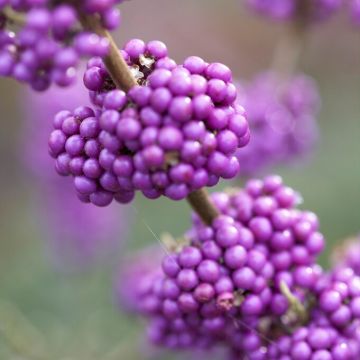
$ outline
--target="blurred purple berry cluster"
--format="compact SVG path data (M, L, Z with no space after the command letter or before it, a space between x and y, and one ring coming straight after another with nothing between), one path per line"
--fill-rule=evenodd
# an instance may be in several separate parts
M328 323L326 316L315 313L311 322L305 326L299 328L291 334L281 336L276 342L270 344L267 348L266 353L262 351L262 357L254 357L250 359L267 359L272 360L283 359L304 360L302 359L321 360L343 360L347 359L352 360L358 359L360 355L359 336L358 331L350 331L338 328Z
M284 185L279 176L270 176L262 180L249 180L244 189L212 194L212 199L222 214L209 226L205 226L195 214L193 221L193 228L185 234L186 244L165 255L160 270L158 257L151 270L149 257L145 258L146 272L137 270L144 268L141 259L131 261L136 265L131 272L121 273L117 285L117 293L120 297L124 287L131 295L132 310L146 317L149 321L148 336L151 342L161 347L186 350L202 349L209 352L220 345L230 351L229 356L234 359L302 359L357 360L360 355L359 335L358 330L360 318L360 279L351 268L343 267L326 273L317 263L317 256L324 250L325 240L319 229L318 219L314 213L297 209L301 196L292 189ZM124 278L132 280L130 285Z
M252 9L258 13L274 20L292 20L298 16L305 16L307 21L319 21L328 19L332 15L341 8L342 0L246 0L247 5Z
M260 74L251 82L239 88L239 101L244 105L251 132L251 140L248 146L238 153L237 157L241 165L240 172L241 176L250 176L258 174L279 165L289 165L296 159L296 163L313 149L318 139L317 117L320 105L320 97L314 80L304 74L297 74L285 82L280 73L266 72Z
M72 181L68 178L61 177L53 170L53 162L46 151L49 132L51 131L52 125L49 121L63 106L74 107L80 102L87 103L87 93L78 77L77 83L65 89L59 88L53 88L43 93L34 92L28 89L20 94L24 112L24 130L21 137L21 156L27 171L27 176L33 177L34 185L32 189L32 208L38 216L37 221L40 233L46 242L45 244L54 263L61 269L71 269L78 270L102 261L108 261L118 254L119 245L125 241L127 234L127 224L129 217L122 208L114 207L103 209L87 206L79 201L74 195Z
M136 191L140 191L147 197L153 199L163 195L174 200L183 199L193 191L217 184L220 178L230 179L236 176L240 167L235 152L249 143L250 134L243 108L236 102L237 90L233 83L230 69L221 63L207 63L199 57L188 57L181 66L168 57L166 46L157 40L148 43L135 39L127 43L122 53L139 85L132 88L128 94L116 89L101 59L96 57L89 61L84 77L85 86L90 90L90 97L95 109L79 108L71 113L67 111L60 112L54 119L54 130L49 139L50 154L55 158L57 171L62 175L73 175L78 196L85 202L91 202L99 206L106 206L114 199L123 204L132 200Z
M108 40L88 31L82 29L80 25L80 17L90 15L98 15L102 25L105 29L112 30L118 27L120 23L120 12L115 6L124 0L113 0L99 1L93 0L69 1L53 2L46 0L21 0L17 1L3 0L0 5L0 76L12 77L21 82L29 83L33 89L40 91L47 89L53 83L63 87L75 82L76 76L76 68L82 56L103 56L107 54L109 44Z

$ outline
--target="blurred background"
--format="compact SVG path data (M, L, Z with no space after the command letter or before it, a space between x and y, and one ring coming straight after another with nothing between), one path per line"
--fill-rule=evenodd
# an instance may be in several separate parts
M164 230L180 236L189 225L189 209L186 203L176 203L166 200L148 201L138 196L133 206L117 206L119 229L114 236L120 247L108 260L79 270L57 262L41 227L41 215L36 206L41 197L51 196L49 192L42 191L24 168L22 156L26 151L22 143L24 124L22 102L24 92L21 86L10 80L0 79L0 102L1 112L0 135L0 359L87 359L170 359L171 355L148 352L142 336L142 323L118 311L114 301L113 282L118 267L127 253L150 244L159 246L157 238ZM321 228L327 239L328 250L321 260L323 265L327 265L329 252L335 244L359 231L360 167L359 157L360 151L360 28L353 27L345 14L340 14L328 22L312 28L301 63L301 69L315 78L318 82L322 99L322 110L320 116L321 140L312 159L302 166L276 170L288 184L301 192L304 199L303 207L317 213L321 221ZM123 25L115 37L120 46L130 38L141 38L145 41L159 39L166 43L173 58L180 63L188 55L198 55L209 61L219 61L228 65L237 79L248 79L271 64L274 48L286 30L286 24L275 24L246 11L239 0L135 0L122 5ZM219 188L229 185L222 182ZM68 227L65 220L62 227Z

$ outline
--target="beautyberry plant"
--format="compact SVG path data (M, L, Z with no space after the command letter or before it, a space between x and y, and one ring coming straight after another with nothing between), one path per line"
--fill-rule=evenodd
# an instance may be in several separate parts
M230 69L221 63L207 63L199 57L188 57L182 65L177 65L168 55L166 46L157 40L146 43L135 38L125 45L122 54L137 83L127 94L116 87L102 60L98 58L90 59L84 78L84 84L89 90L94 109L80 108L73 113L61 112L56 116L54 124L56 130L51 134L49 142L51 155L56 158L57 171L62 175L72 175L79 196L83 201L102 206L108 205L113 199L125 203L132 200L134 193L138 190L151 199L164 195L174 200L181 200L193 192L218 183L220 178L230 179L236 176L240 167L234 152L248 143L250 135L243 108L236 102L237 92ZM80 165L74 168L73 162Z
M11 1L5 0L0 3L0 75L12 77L21 82L29 83L33 89L41 91L47 89L52 82L60 86L68 86L76 80L76 68L79 63L79 59L84 56L105 56L110 48L108 39L86 28L82 29L81 24L86 16L98 16L101 25L104 29L113 30L120 25L120 11L114 6L124 0L108 1L83 0L75 2L69 1L61 1L54 4L47 0L33 1L29 0Z
M297 75L298 60L309 24L327 19L340 8L341 0L248 0L248 4L258 12L274 19L286 19L291 23L290 35L270 71L261 75L242 91L237 88L230 69L220 62L210 62L192 55L179 64L171 58L164 42L132 39L120 50L109 33L120 25L119 0L48 1L44 0L3 0L0 5L0 74L28 84L35 90L45 90L53 83L65 87L73 84L80 59L90 56L83 78L83 84L90 99L57 113L53 119L48 145L59 175L72 178L77 196L83 202L106 208L113 200L122 203L130 203L138 191L151 200L164 196L172 200L187 199L195 211L191 228L179 241L172 241L165 258L153 248L125 267L116 286L119 303L148 319L148 338L156 345L170 349L211 351L218 347L223 347L230 359L253 360L270 359L355 360L360 358L359 326L360 322L360 282L355 263L345 260L330 271L323 270L316 260L326 245L315 213L298 209L302 199L299 193L284 184L280 176L249 180L242 189L233 189L208 195L205 188L216 186L221 179L234 179L237 175L250 176L276 164L291 161L314 145L317 133L314 119L319 107L319 96L314 84L306 75ZM358 1L353 1L352 13L356 21ZM86 221L93 222L90 214Z

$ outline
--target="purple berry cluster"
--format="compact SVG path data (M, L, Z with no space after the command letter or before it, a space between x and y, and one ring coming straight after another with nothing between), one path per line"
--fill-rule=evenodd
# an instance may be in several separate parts
M326 316L327 321L332 325L338 329L351 332L354 326L352 326L355 322L355 327L359 330L360 308L360 279L351 268L343 267L345 268L336 269L327 274L324 275L318 283L315 290L316 296L318 300L317 310Z
M25 0L13 1L5 0L0 3L0 76L12 77L21 82L29 83L33 89L40 91L47 89L52 82L63 87L75 82L76 76L76 68L79 63L79 59L84 56L103 56L107 54L110 41L95 34L81 29L79 20L81 16L95 14L99 16L103 27L109 30L117 28L120 22L120 11L114 6L123 0L98 1L92 0L82 0L77 2L67 1L54 4L47 0Z
M300 196L292 189L284 185L279 176L270 176L262 180L250 180L244 189L213 194L213 201L222 214L209 226L204 226L195 215L193 228L186 233L187 244L163 258L161 273L157 268L144 276L136 272L137 281L132 281L133 286L125 285L138 312L149 319L148 335L151 341L157 345L172 349L211 349L218 346L225 347L234 359L326 359L333 360L357 359L360 353L356 342L359 317L359 298L358 291L360 280L350 269L337 270L326 274L316 262L316 258L324 249L324 238L318 231L318 220L313 213L296 209ZM324 329L326 333L324 340L321 333ZM141 283L141 290L136 286Z
M336 269L319 277L313 292L313 305L309 312L309 322L305 325L298 328L289 335L283 335L270 344L266 351L266 359L293 359L298 360L302 359L327 360L333 360L358 359L360 355L359 337L360 305L360 278L356 276L351 268Z
M168 51L166 45L160 41L150 41L146 43L139 39L132 39L125 44L124 48L120 51L130 70L130 71L140 87L137 93L133 95L139 103L143 97L145 103L148 98L145 93L147 90L148 78L155 69L166 69L170 70L174 69L177 65L175 61L168 57ZM116 87L109 74L104 63L100 57L94 57L88 61L87 69L84 75L84 85L89 90L90 98L94 106L99 108L120 110L132 100L128 97L124 93L119 91L111 93Z
M319 21L326 20L338 10L339 10L342 4L342 0L267 0L246 0L247 5L253 10L262 15L270 18L274 20L292 20L298 16L306 16L308 21Z
M91 59L84 75L84 81L96 110L86 109L84 114L60 113L55 120L55 129L50 138L50 150L53 157L57 158L57 168L61 175L75 175L75 186L82 199L104 207L114 198L121 202L129 202L133 197L136 190L140 191L147 197L153 199L163 195L174 200L183 199L193 191L217 184L220 178L233 178L239 172L239 162L235 156L235 152L246 145L250 139L249 131L243 108L235 103L237 93L229 68L219 63L207 63L199 57L189 57L181 67L168 57L166 46L157 40L146 43L136 39L127 43L122 53L139 84L131 89L128 94L116 89L100 57ZM71 164L77 161L75 172ZM89 150L90 143L97 148ZM66 160L66 169L62 166Z
M236 191L232 194L218 193L213 194L213 200L217 207L226 217L227 221L233 222L239 230L236 248L240 245L245 249L244 257L249 264L242 264L240 269L231 275L233 281L239 280L238 288L246 290L247 294L253 291L257 292L257 286L261 284L259 288L269 290L266 286L270 278L273 283L271 290L271 299L266 305L261 307L259 314L268 311L279 316L285 314L288 309L288 303L280 290L280 284L283 282L301 298L307 290L312 290L318 278L322 272L316 263L316 257L323 251L325 244L324 236L318 231L319 223L315 214L307 211L300 211L296 207L301 201L300 195L290 188L284 185L281 178L277 176L269 176L262 180L249 180L243 190ZM205 227L196 216L195 221L196 226L187 234L194 244L200 242L205 249L214 243L223 248L235 245L226 243L231 232L222 230L215 235L211 228ZM238 256L237 250L226 250L220 257L220 262L224 262L227 267L231 269L232 253ZM262 277L256 272L263 271ZM247 285L241 282L247 280Z
M51 134L49 140L49 145L50 153L56 160L55 167L58 173L63 176L73 175L74 179L74 183L79 199L84 202L90 202L101 207L109 205L114 199L121 203L126 203L132 200L134 193L126 191L120 186L112 170L115 159L113 155L102 145L102 138L98 120L94 111L89 107L79 107L72 112L66 111L61 111L55 116L53 124L55 129Z
M318 130L316 118L320 105L320 99L315 82L309 77L302 74L293 76L286 84L279 74L267 72L259 75L249 84L239 91L240 102L244 105L251 132L251 140L248 146L238 153L238 159L241 165L240 175L249 176L260 173L269 168L289 163L308 154L315 144L318 137Z
M276 360L280 359L307 360L355 360L359 358L360 354L359 338L357 334L348 335L344 334L329 324L325 318L318 318L306 326L300 327L292 334L282 336L269 346L264 353L262 357L256 357L256 359L263 359Z

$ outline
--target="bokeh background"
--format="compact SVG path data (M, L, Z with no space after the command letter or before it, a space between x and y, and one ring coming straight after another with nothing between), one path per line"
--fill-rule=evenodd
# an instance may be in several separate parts
M133 205L119 209L119 222L126 221L130 227L126 235L122 230L118 236L122 245L116 259L77 272L55 266L47 248L47 240L39 229L39 217L34 204L32 179L23 168L21 159L22 99L22 87L9 80L1 79L0 86L0 289L0 359L92 360L172 358L170 354L159 354L148 349L142 339L142 323L120 312L114 304L113 283L117 268L126 254L146 245L154 244L160 248L157 238L164 230L179 236L189 225L189 209L186 203L175 203L165 200L147 201L139 196ZM344 238L356 234L360 228L359 204L360 196L360 29L350 24L345 12L327 23L314 27L309 35L307 46L300 63L302 70L316 78L319 84L323 104L320 117L321 139L313 158L300 166L284 169L273 169L284 177L287 183L301 192L305 200L303 206L317 213L321 221L321 228L327 239L328 249L321 261L326 267L330 250ZM271 64L274 49L287 28L286 24L276 24L257 17L244 9L239 0L135 0L123 4L123 25L115 37L119 45L134 37L146 40L160 39L167 44L173 58L180 62L189 55L199 55L210 61L220 61L230 66L236 78L249 79L260 70L265 69ZM124 221L124 210L128 215ZM220 187L229 185L223 182Z

